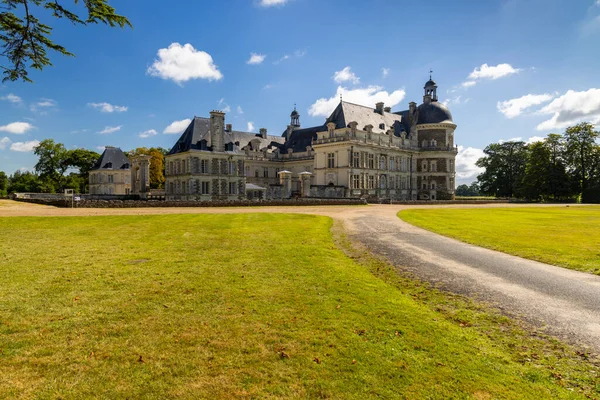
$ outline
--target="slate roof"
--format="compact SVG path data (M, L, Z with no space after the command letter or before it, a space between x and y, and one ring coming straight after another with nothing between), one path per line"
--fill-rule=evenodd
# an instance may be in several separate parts
M289 141L285 141L283 145L279 146L281 154L286 154L289 148L291 148L293 152L305 152L307 146L312 146L312 139L317 140L317 132L327 131L327 127L324 125L301 129L295 129L292 133ZM287 134L287 130L282 133L282 137L284 140Z
M98 160L94 165L91 170L126 170L130 168L130 162L121 149L115 147L107 146L102 154Z
M452 116L448 108L443 104L437 101L430 101L432 102L420 104L417 109L418 111L417 124L426 124L449 123L453 123Z
M168 155L176 154L190 150L209 150L212 145L210 129L210 119L202 117L195 117L169 152ZM233 151L228 151L228 153L240 153L242 148L248 145L251 141L255 144L258 144L260 149L271 147L277 147L283 144L286 139L281 137L268 135L266 139L264 139L254 133L233 130L232 132L224 131L224 144L233 143ZM205 147L202 146L202 141L205 141Z
M373 132L378 133L384 133L394 126L396 136L399 136L402 130L402 115L384 111L381 115L374 108L355 104L347 102L341 101L325 123L333 122L336 123L336 129L347 127L350 122L355 121L358 123L358 129L362 129L369 124L373 126ZM379 128L382 123L384 128Z

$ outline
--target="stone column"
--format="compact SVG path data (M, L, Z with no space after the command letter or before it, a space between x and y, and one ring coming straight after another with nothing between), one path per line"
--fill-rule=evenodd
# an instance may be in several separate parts
M291 196L291 188L292 184L291 179L292 173L289 171L286 170L278 172L280 183L282 186L282 198L290 198Z
M299 174L301 185L301 196L304 197L310 197L310 193L311 179L312 173L305 171L306 172L302 172Z

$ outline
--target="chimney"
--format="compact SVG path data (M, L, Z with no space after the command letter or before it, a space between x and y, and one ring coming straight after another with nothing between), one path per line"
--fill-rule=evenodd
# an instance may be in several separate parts
M265 128L260 128L259 131L259 136L264 139L268 138L267 137L267 129Z
M232 124L226 124L226 132L227 132L231 133L232 131Z
M380 102L376 103L376 112L382 115L383 115L384 105L384 103L383 102Z
M416 103L414 102L410 102L409 104L409 108L410 114L413 114L416 110Z
M218 111L214 110L210 112L210 124L211 140L212 152L221 152L225 151L224 140L224 131L225 113Z
M391 111L391 107L384 107L384 111L388 113L392 112Z

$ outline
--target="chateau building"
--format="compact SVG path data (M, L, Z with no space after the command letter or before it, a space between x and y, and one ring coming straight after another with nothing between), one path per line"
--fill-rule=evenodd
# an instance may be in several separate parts
M212 111L209 118L195 117L165 158L166 170L166 198L170 200L218 200L252 198L287 198L292 196L413 200L444 200L454 198L456 147L454 141L455 124L447 107L438 101L436 83L430 79L425 85L422 105L410 101L408 110L393 112L381 102L373 107L341 101L323 125L307 128L301 128L299 113L294 109L290 116L290 123L280 136L268 135L266 129L261 128L258 134L233 130L232 125L225 123L225 112Z
M131 189L130 176L130 161L119 147L106 146L104 151L98 160L89 172L89 188L90 194L101 195L119 195L130 194Z

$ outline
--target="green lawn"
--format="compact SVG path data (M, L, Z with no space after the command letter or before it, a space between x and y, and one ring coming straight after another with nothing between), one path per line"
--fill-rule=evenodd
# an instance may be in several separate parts
M342 399L389 398L509 398L522 399L599 397L598 370L586 358L555 341L530 334L506 318L455 296L441 293L399 276L390 266L350 247L343 237L332 238L330 218L295 215L240 214L236 215L196 215L34 218L0 218L0 398L132 398L338 398ZM350 257L336 246L336 242L350 253Z
M405 221L431 231L473 244L530 259L581 271L600 274L600 206L561 206L536 208L528 207L517 208L455 209L418 209L401 211L398 216Z

